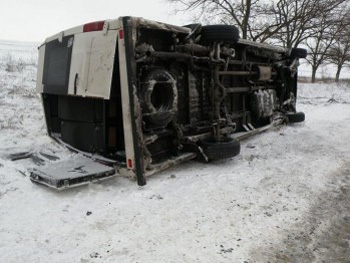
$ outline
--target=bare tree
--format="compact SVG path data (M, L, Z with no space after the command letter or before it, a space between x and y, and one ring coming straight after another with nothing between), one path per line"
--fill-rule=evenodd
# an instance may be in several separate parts
M190 11L196 13L196 20L213 23L233 24L238 26L244 39L249 38L253 40L263 42L269 39L277 41L287 48L296 47L301 43L314 34L313 29L318 26L315 23L320 14L328 13L349 0L277 0L273 1L255 0L165 0L172 3L179 4L184 8L180 11Z
M339 37L339 32L342 27L344 14L343 11L336 8L327 13L321 13L319 18L315 19L315 25L318 26L311 30L313 37L309 38L305 43L309 49L309 55L307 58L307 62L311 65L312 69L312 83L314 83L316 79L316 73L320 65L329 59L329 52L336 41Z
M277 3L272 3L269 5L265 5L260 12L269 17L270 22L266 24L264 28L260 26L260 33L256 33L253 39L258 40L262 42L268 39L273 39L278 42L283 44L284 47L289 48L295 48L308 39L316 34L317 32L316 28L322 26L319 17L325 15L329 16L341 10L340 7L350 0L278 0Z
M335 79L336 82L340 81L339 80L340 74L343 67L350 64L350 28L349 30L350 22L349 11L348 11L345 16L346 16L342 21L339 28L338 33L335 38L334 44L330 47L329 52L328 58L330 62L331 63L335 65L336 65L337 69Z
M242 33L242 38L249 38L253 40L262 42L267 41L280 44L287 48L295 48L304 43L309 49L309 55L307 59L312 68L312 82L316 81L316 73L320 65L328 60L337 65L338 68L336 78L338 81L341 69L350 59L350 30L348 30L348 35L343 35L340 39L338 34L344 19L344 11L350 0L277 0L271 1L255 0L167 0L168 2L180 4L184 7L183 11L192 11L198 14L197 20L213 23L235 24L239 27Z
M335 77L335 81L339 83L340 74L343 67L350 64L350 38L348 35L346 39L345 39L341 42L337 42L331 47L330 51L329 60L331 63L336 65L337 69Z
M185 8L180 11L190 11L197 12L196 20L207 22L216 23L219 22L225 24L233 24L238 26L241 31L242 35L241 37L245 39L250 35L250 31L254 26L252 21L255 17L255 11L259 4L259 0L192 0L166 0L169 2L179 4Z
M260 28L260 32L255 33L253 40L259 40L263 42L270 38L277 40L282 43L286 47L297 47L309 35L305 34L313 25L312 17L317 5L311 3L319 0L278 0L277 3L273 2L269 5L265 5L260 12L268 16L269 23L265 24L265 28Z

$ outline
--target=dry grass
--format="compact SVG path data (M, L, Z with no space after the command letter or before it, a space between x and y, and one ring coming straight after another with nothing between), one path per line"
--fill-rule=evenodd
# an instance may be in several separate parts
M21 57L12 55L11 53L0 55L0 109L2 113L0 117L0 130L19 130L24 124L25 126L24 116L33 105L39 104L39 97L35 88L37 66L34 60L36 53L32 56L27 54Z
M338 83L332 82L334 83L327 83L321 82L310 84L312 83L301 83L298 87L298 103L309 103L307 104L314 103L346 103L346 104L350 103L350 81L343 81Z

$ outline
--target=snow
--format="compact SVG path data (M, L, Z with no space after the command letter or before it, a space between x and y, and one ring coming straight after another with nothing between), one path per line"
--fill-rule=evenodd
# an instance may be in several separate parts
M298 109L306 113L306 122L272 129L242 142L242 150L239 156L206 164L194 162L184 163L148 178L148 185L139 188L135 182L121 176L86 186L59 192L31 183L26 168L34 165L28 160L12 162L5 157L8 153L28 150L41 151L52 151L62 159L76 158L75 156L54 143L46 134L43 114L39 95L35 94L36 56L35 46L17 44L0 50L0 262L196 262L345 262L349 259L350 223L349 215L350 179L350 86L346 84L299 84ZM11 71L5 70L12 62L15 66Z

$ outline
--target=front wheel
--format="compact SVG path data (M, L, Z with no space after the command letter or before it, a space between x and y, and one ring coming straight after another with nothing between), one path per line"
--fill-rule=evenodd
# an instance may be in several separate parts
M303 122L305 119L305 114L302 112L295 112L291 113L287 113L286 116L289 122L290 123L294 123Z
M291 52L290 57L295 58L306 58L307 56L307 50L302 48L292 48Z
M240 143L236 139L226 138L226 139L220 142L214 142L213 140L209 140L201 142L201 146L205 155L207 156L209 161L227 158L237 156L240 152Z

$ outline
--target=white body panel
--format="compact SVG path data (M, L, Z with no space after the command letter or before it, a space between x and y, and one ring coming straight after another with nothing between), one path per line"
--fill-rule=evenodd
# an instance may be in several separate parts
M84 26L82 25L66 30L47 38L43 44L39 48L39 61L37 75L37 91L43 93L43 86L41 81L43 78L45 51L46 44L52 41L62 42L63 37L72 36L72 43L73 47L70 68L68 90L68 95L84 96L108 99L110 98L111 85L112 79L114 62L116 54L116 48L119 24L118 20L107 20L102 31L83 32Z
M135 162L134 144L133 137L133 133L131 119L131 111L129 102L131 94L129 94L128 73L126 65L126 61L125 44L125 39L118 38L119 65L119 69L121 90L122 103L123 119L124 135L125 147L125 151L127 163L127 169L133 169L133 165ZM123 30L122 28L119 30Z
M64 37L71 36L73 40L67 41L73 45L70 63L68 86L68 91L67 95L83 97L93 97L97 98L110 99L111 88L115 58L118 56L117 63L119 62L119 67L120 85L122 100L122 104L126 161L127 165L126 169L133 170L133 165L135 161L134 145L129 103L130 99L128 83L128 74L126 64L125 44L124 39L118 39L118 35L119 31L122 27L122 18L106 21L102 31L83 32L85 27L83 25L66 30L47 38L43 44L39 47L39 61L37 77L37 91L43 94L44 88L42 82L44 72L44 68L46 44L55 41L61 42ZM117 51L117 44L120 46Z
M102 31L84 33L75 35L72 53L68 91L68 95L73 95L95 97L109 99L113 71L113 67L115 56L117 37L117 30L109 30L106 34Z

